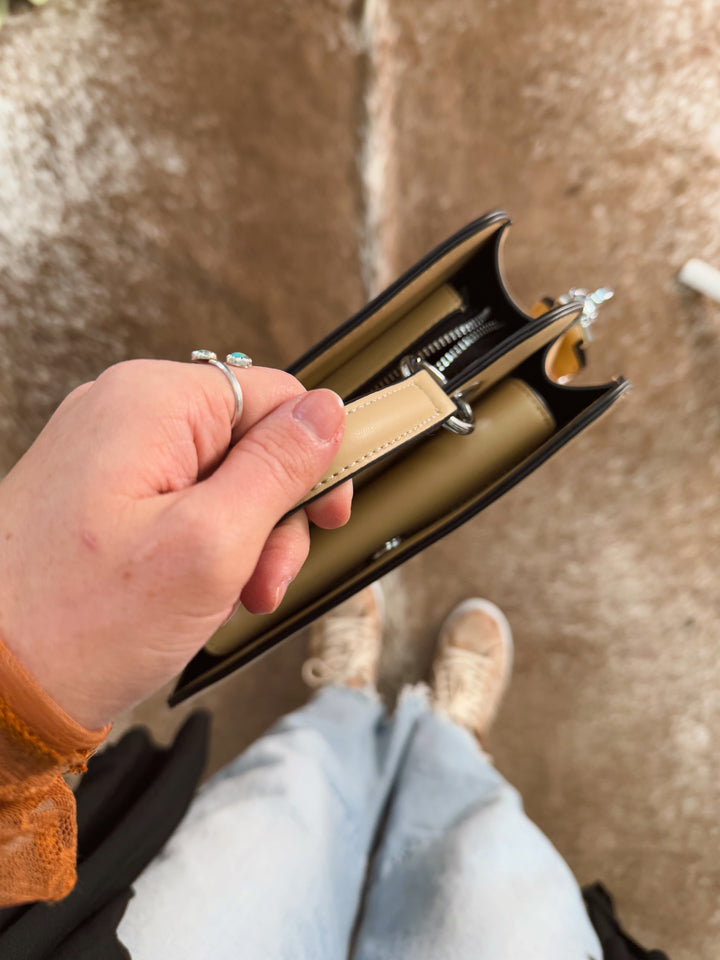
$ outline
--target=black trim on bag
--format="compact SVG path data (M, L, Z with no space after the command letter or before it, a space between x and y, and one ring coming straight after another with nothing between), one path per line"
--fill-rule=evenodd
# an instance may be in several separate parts
M298 617L290 627L278 626L263 639L254 641L251 649L240 649L224 656L214 656L203 649L194 657L183 671L167 702L171 707L179 704L260 656L346 599L458 528L502 496L537 469L571 440L606 412L630 387L630 382L620 377L607 387L607 393L591 404L587 409L549 439L542 447L468 508L430 534L420 536L414 544L389 554L383 562L358 579L353 578L352 587L334 595L329 604L313 604L312 611Z
M512 223L509 216L505 210L495 210L471 222L433 249L366 305L286 368L288 372L294 375L342 339L350 332L370 317L434 263L475 234L496 223Z

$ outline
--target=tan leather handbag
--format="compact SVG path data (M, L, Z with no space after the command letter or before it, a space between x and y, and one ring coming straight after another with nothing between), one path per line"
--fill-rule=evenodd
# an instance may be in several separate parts
M356 485L351 520L340 530L312 529L309 558L275 613L259 617L241 609L186 667L169 701L174 705L243 665L474 516L516 484L611 407L630 385L622 377L601 386L568 385L585 363L584 347L599 304L612 293L603 289L590 294L575 289L555 302L545 299L526 314L511 300L502 281L500 254L510 221L504 212L496 211L471 223L428 254L362 310L306 353L289 369L307 388L330 387L344 398L347 413L346 434L335 462L298 508L351 477Z

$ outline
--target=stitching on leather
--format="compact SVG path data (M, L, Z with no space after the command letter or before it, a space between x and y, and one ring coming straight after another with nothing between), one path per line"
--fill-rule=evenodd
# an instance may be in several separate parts
M389 396L410 388L416 389L420 389L421 393L429 400L438 414L440 412L433 400L419 386L416 382L407 380L400 384L396 384L389 388L383 393L373 397L365 402L360 403L356 406L351 406L347 411L348 416L364 408L372 405Z
M355 466L370 458L381 451L416 432L426 424L436 419L436 416L430 416L416 425L411 429L380 446L370 451L362 457L357 459L318 483L311 489L315 490L320 488L350 469Z
M430 402L435 413L414 426L410 429L381 445L371 450L365 454L319 482L313 487L311 492L321 488L354 467L371 458L378 453L419 431L422 427L435 420L438 416L443 417L442 412L432 399L418 384L408 381L400 387L389 391L353 409L348 411L348 415L364 407L369 406L383 398L404 389L412 388L420 391L425 398Z

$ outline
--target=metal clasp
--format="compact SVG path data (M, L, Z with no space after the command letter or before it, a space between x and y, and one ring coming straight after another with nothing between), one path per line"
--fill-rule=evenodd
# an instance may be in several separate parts
M565 294L558 298L557 303L562 304L576 302L583 307L579 320L579 322L585 332L585 338L589 343L592 339L590 328L597 318L599 313L599 307L614 296L614 291L609 288L601 287L591 293L582 288L572 288Z
M441 424L445 429L460 435L466 435L474 431L474 416L471 405L464 399L461 391L451 396L457 407L457 413L450 416ZM447 385L447 380L444 375L433 366L419 356L410 355L403 358L400 363L400 371L405 380L420 370L426 370L444 390Z

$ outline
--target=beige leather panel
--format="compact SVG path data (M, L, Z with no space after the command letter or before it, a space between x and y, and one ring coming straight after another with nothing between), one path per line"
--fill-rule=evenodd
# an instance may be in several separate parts
M533 354L551 342L576 321L581 312L579 308L575 314L567 314L550 323L538 332L504 354L495 362L475 377L471 378L459 388L469 402L473 402L494 385L507 376Z
M429 525L446 520L448 513L462 507L483 493L553 434L555 423L543 400L523 382L509 378L475 404L476 427L473 433L463 437L442 430L414 448L356 494L351 519L345 527L331 531L313 528L310 556L276 612L267 616L254 616L241 609L209 642L205 648L217 656L246 645L280 622L300 615L319 600L351 582L357 571L365 572L373 566L372 555L388 540L395 536L410 537L424 533Z
M427 269L366 320L296 374L303 384L309 389L323 385L333 372L343 365L399 319L426 298L429 294L446 281L483 245L486 240L510 221L504 220L493 224L464 241Z
M342 397L348 396L360 387L367 379L398 357L407 353L410 345L442 320L462 307L463 301L457 291L447 284L443 284L364 348L360 350L322 382L322 386L333 390Z
M362 398L346 406L346 423L345 434L337 455L323 477L300 503L300 505L344 481L404 444L435 428L456 411L456 406L430 374L422 370L408 379Z

